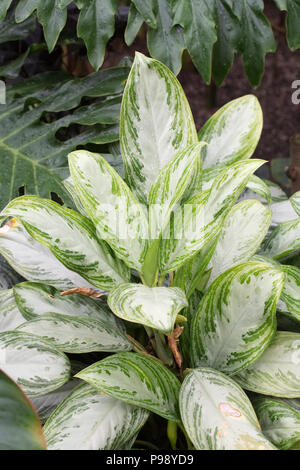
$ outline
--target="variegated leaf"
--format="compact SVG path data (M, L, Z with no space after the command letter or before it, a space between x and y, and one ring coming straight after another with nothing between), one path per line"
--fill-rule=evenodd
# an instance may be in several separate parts
M35 281L40 282L54 286L59 289L65 290L80 286L81 287L96 288L75 272L68 269L56 258L50 250L39 243L32 238L17 219L13 218L0 229L0 252L14 269L22 276L30 281Z
M18 216L30 235L37 241L51 250L58 260L68 268L76 272L100 289L109 290L116 284L128 279L129 273L122 264L113 257L109 248L106 243L97 239L94 227L90 220L75 211L67 209L52 201L34 196L22 196L11 201L2 212L8 216Z
M287 310L296 320L300 322L300 269L296 267L292 266L288 266L282 265L281 267L286 276L285 282L281 298L281 301L283 301L287 308Z
M241 263L249 260L256 252L267 233L271 221L272 213L258 201L253 199L242 201L233 207L226 218L220 233L216 247L207 269L211 269L211 274L209 280L210 285L217 277L228 269Z
M203 149L203 169L206 169L218 166L230 165L238 161L250 158L252 155L258 143L261 134L263 121L262 111L259 103L257 99L254 95L247 95L228 103L216 112L207 122L199 132L199 140L207 142L208 146Z
M34 334L47 340L63 352L74 353L84 353L96 351L113 352L128 351L132 349L132 345L128 339L116 328L112 328L106 324L94 318L68 316L54 313L47 313L37 317L20 325L16 330Z
M63 183L64 186L67 190L71 196L78 211L79 212L86 217L88 217L88 216L85 210L77 193L74 184L73 180L71 176L70 176L64 180Z
M174 287L149 287L139 284L126 283L118 286L111 291L108 297L108 304L113 312L119 317L128 321L145 325L159 330L168 335L172 332L177 315L182 309L188 305L184 292L180 288Z
M300 218L279 224L273 231L268 238L266 238L261 247L260 254L270 257L276 260L284 257L288 255L291 256L292 254L300 249Z
M159 254L160 269L163 274L178 269L184 262L195 254L208 243L212 241L218 234L224 221L224 219L244 188L253 172L264 163L262 160L249 160L236 163L221 170L211 189L203 192L193 197L175 212L174 217L164 231Z
M180 420L178 405L178 399L180 383L174 374L156 359L145 355L134 353L120 353L108 357L90 366L75 376L85 381L106 394L115 398L151 411L169 420L179 422Z
M83 150L79 150L69 154L69 165L71 174L76 190L87 213L96 227L98 237L108 242L118 256L129 266L140 271L146 252L148 244L148 223L143 208L136 199L127 185L117 173L102 156Z
M247 396L239 386L230 378L218 371L207 368L199 368L190 372L186 377L181 388L179 401L182 420L185 428L192 442L197 450L275 450L273 446L264 436L261 432L255 413Z
M296 333L279 331L276 334L267 350L263 353L261 357L247 369L233 378L244 388L262 394L288 398L300 398L300 334Z
M70 363L68 358L48 341L40 337L20 331L11 331L0 334L0 368L18 383L29 397L44 395L60 387L69 380L70 374Z
M151 239L159 238L160 233L168 222L171 212L175 205L179 202L191 181L197 167L199 161L201 165L201 149L206 143L202 142L187 147L174 156L162 169L150 189L148 201L149 201L149 220Z
M193 318L191 329L191 353L194 366L209 366L231 375L235 374L245 369L259 358L268 346L276 330L276 305L281 293L284 281L284 276L282 272L266 264L251 262L247 262L232 268L220 276L213 282L201 301L198 309Z
M268 204L270 204L272 200L272 197L270 188L264 180L260 178L255 175L252 175L247 185L247 188L251 191L258 195Z
M147 205L148 197L151 186L158 176L161 169L179 152L187 146L198 142L194 121L189 105L180 84L170 70L160 62L146 57L140 53L136 53L135 59L125 87L121 109L120 136L120 142L128 184L141 202Z
M290 201L290 202L298 216L300 217L300 191L298 191L291 196Z
M0 397L1 402L0 411L0 450L46 450L46 443L41 424L38 417L29 400L19 387L5 374L0 370Z
M21 324L24 323L25 319L19 310L14 297L13 289L9 289L7 290L0 290L0 333L7 331L11 331Z
M78 294L72 294L65 296L60 296L59 291L53 287L44 285L39 283L27 282L16 284L13 289L17 305L26 320L31 320L41 315L48 313L52 313L75 316L94 318L113 328L118 328L120 323L105 304L99 300L94 299Z
M145 410L100 393L93 387L87 384L81 384L69 394L54 412L47 421L44 428L49 450L108 450L119 449L135 436L148 418L149 412Z
M279 224L293 220L294 220L298 218L298 216L293 207L291 203L288 199L281 201L272 203L270 207L270 208L272 212L272 226L276 226Z
M260 423L264 435L279 449L286 450L293 446L296 442L300 441L300 412L297 411L290 406L280 400L269 397L255 397L252 402Z

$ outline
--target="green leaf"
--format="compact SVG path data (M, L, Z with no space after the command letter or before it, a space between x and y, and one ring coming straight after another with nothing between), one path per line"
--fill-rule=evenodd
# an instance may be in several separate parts
M39 283L29 282L23 282L14 286L13 290L17 305L20 311L26 320L31 320L47 313L53 313L65 315L93 318L114 328L119 327L119 322L105 304L98 300L94 299L78 294L72 294L61 297L59 291L53 287L44 285Z
M72 210L67 209L52 201L32 196L23 196L10 202L3 211L7 216L12 215L18 216L29 234L37 241L51 250L58 260L68 268L76 272L97 287L108 290L116 284L128 279L129 273L121 263L114 258L105 242L99 241L96 237L95 229L89 219Z
M37 16L40 23L43 27L44 36L48 47L49 52L52 52L55 46L59 36L66 23L67 19L67 9L61 9L58 4L60 0L43 0L38 3L37 10Z
M69 154L69 165L72 178L76 190L87 213L94 223L99 238L107 241L118 257L124 260L127 265L140 271L146 253L148 242L148 223L142 207L138 202L124 181L102 156L85 151L76 151Z
M19 0L16 7L15 13L15 17L16 23L20 23L29 18L32 14L37 8L41 0ZM47 0L46 1L44 0L43 3L47 3Z
M119 317L131 322L142 324L159 330L168 335L170 335L173 329L177 314L188 305L184 292L180 288L164 287L149 287L139 284L134 284L126 283L118 286L111 291L108 297L108 304L113 312Z
M288 332L279 331L273 339L271 344L261 357L249 368L233 378L244 388L261 394L289 398L300 398L300 334Z
M211 79L212 57L213 47L217 40L217 37L211 2L207 2L206 0L185 0L178 5L175 5L176 9L176 12L173 24L180 24L184 29L184 38L187 49L198 71L201 75L206 84L210 84Z
M228 212L235 202L246 185L251 175L263 162L260 160L250 160L236 163L221 170L211 189L198 194L187 201L182 209L180 206L175 213L170 225L164 231L160 248L160 267L161 273L171 272L179 267L218 235L225 218Z
M254 152L260 138L263 124L263 117L261 107L257 99L254 95L247 95L229 102L215 113L205 124L199 133L199 140L207 142L208 146L203 149L203 169L214 168L230 165L238 161L250 158Z
M78 286L92 288L93 286L77 273L66 268L54 255L50 250L34 240L16 219L12 219L0 229L0 252L14 269L22 276L30 281L39 282L51 285L62 290L67 290Z
M152 57L162 62L176 75L178 74L181 68L181 59L184 48L184 38L182 29L178 26L173 25L172 21L171 0L152 0L155 7L154 11L157 25L156 29L150 28L148 29L147 38L147 43L148 49Z
M72 110L79 106L83 97L88 96L92 98L108 96L122 91L124 81L128 72L128 67L117 67L112 69L106 69L82 78L77 78L66 81L66 77L55 87L53 77L43 74L33 79L25 80L21 87L19 83L7 89L7 104L0 107L0 172L2 176L0 191L1 208L12 199L19 195L19 188L23 187L26 194L36 194L42 197L51 198L51 193L55 193L67 204L72 204L68 193L60 183L68 176L67 155L79 145L83 145L89 142L107 143L119 139L119 131L117 125L107 126L109 116L107 108L101 110L101 105L94 104L77 109L75 113L68 112L58 119L56 113L61 111ZM74 136L62 141L57 139L57 132L63 132L73 123L88 125L86 129ZM119 103L110 103L115 108L110 118L113 122L117 122L116 116ZM51 122L46 122L43 117L47 116L53 112ZM13 97L21 93L22 97ZM61 80L61 73L56 77ZM104 107L110 104L103 102Z
M0 0L0 22L2 22L5 18L8 10L12 2L12 0Z
M164 65L157 61L146 57L136 52L136 57L126 84L121 110L120 135L120 142L126 173L126 177L129 185L140 201L147 204L148 196L151 186L158 176L161 169L177 154L187 146L198 142L195 126L190 108L181 86L174 76Z
M171 212L175 206L180 200L184 194L191 180L193 175L197 169L199 162L201 167L201 150L205 145L204 141L187 147L176 155L162 169L156 179L151 186L148 199L149 203L149 226L150 234L152 239L157 239L168 222Z
M147 409L169 420L173 421L180 422L178 403L178 399L180 383L174 374L156 359L141 354L133 353L120 353L108 357L90 366L75 376L89 383L96 388L106 394L112 397L139 407Z
M50 450L108 450L119 449L135 435L145 423L148 418L149 414L146 410L136 407L100 393L94 388L86 384L81 384L67 396L47 421L44 428L47 441Z
M300 216L300 191L298 191L291 196L290 201L291 204L298 216Z
M156 0L132 0L133 3L145 22L152 28L156 28L157 26L157 21L155 12L155 8L154 8Z
M15 41L25 39L36 29L36 21L34 17L30 17L20 24L16 24L14 16L14 11L12 8L8 13L5 19L1 24L0 37L0 44L10 41Z
M18 331L34 334L47 340L63 352L78 354L96 351L103 352L117 352L128 351L132 349L132 345L119 329L114 328L99 320L92 318L65 315L53 313L46 313L24 323L17 328Z
M284 10L287 11L286 21L287 37L288 44L290 49L294 51L300 47L300 41L299 26L298 28L300 17L300 0L274 0L280 10Z
M46 394L60 387L69 380L70 374L70 363L68 358L48 341L40 337L19 331L11 331L0 334L0 368L21 386L25 393L32 397Z
M78 37L83 39L87 48L88 57L90 62L95 70L98 70L102 64L104 59L106 45L109 39L113 36L115 28L115 15L117 11L117 0L86 0L82 6L78 20L77 29L77 33Z
M0 450L46 450L46 443L41 424L38 417L29 400L19 387L5 374L0 369Z
M276 48L276 43L270 23L263 13L265 3L261 0L241 0L238 2L233 2L233 11L240 21L241 29L239 40L239 52L242 54L244 67L251 86L255 88L259 86L264 72L264 65L265 57L268 52L275 52Z
M125 42L129 47L133 43L144 21L144 19L136 8L133 3L131 3L129 11L127 23L124 35ZM145 4L144 0L142 4Z
M210 285L217 277L228 269L241 263L248 261L256 252L268 231L272 216L272 212L266 208L257 200L251 199L240 202L233 207L226 218L223 226L214 252L208 266L211 271L209 281Z
M280 259L288 255L290 256L296 251L300 250L300 218L282 223L277 226L271 233L269 237L265 239L262 245L260 250L260 254L270 257L276 260Z
M6 290L0 290L0 333L7 331L11 331L15 329L15 328L23 323L25 319L19 310L14 297L13 289Z
M248 189L257 194L268 204L271 204L272 200L272 197L270 188L266 182L262 179L256 176L257 175L252 175L247 185L247 189Z
M194 366L206 366L215 368L229 375L233 375L247 368L259 358L268 346L276 330L276 305L280 297L284 281L284 276L280 270L274 268L267 264L248 262L232 268L217 278L212 284L201 301L197 311L194 315L191 327L191 353Z
M300 322L300 269L296 267L292 266L286 266L282 265L281 268L285 274L286 277L281 299L287 307L288 311L296 320Z
M255 413L247 396L239 386L230 378L218 371L207 368L199 368L190 372L186 377L181 388L179 401L182 420L189 437L197 450L275 450L272 444L261 433Z
M255 397L252 402L260 423L264 435L277 447L283 450L287 450L300 440L300 413L282 401L266 397Z

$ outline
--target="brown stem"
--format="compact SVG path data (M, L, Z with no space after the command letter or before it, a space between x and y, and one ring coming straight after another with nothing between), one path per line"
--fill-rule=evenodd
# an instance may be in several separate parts
M179 338L183 331L184 327L177 326L174 330L170 336L168 336L168 342L169 346L172 351L175 361L179 368L181 369L182 365L182 358L177 346L177 343Z
M109 294L106 292L99 292L94 290L90 288L86 288L76 287L60 293L60 296L62 296L74 294L79 294L90 297L95 298L101 298L99 297Z

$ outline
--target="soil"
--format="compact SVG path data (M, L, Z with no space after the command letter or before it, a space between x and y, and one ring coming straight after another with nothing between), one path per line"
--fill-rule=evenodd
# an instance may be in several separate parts
M229 101L249 93L255 94L259 100L263 110L264 118L264 126L262 136L254 157L269 160L282 157L289 157L289 138L300 131L300 105L292 104L292 84L294 80L300 79L300 50L291 52L287 45L284 32L284 16L271 4L266 4L266 14L274 27L274 34L278 45L277 54L267 54L266 58L265 71L260 87L254 91L249 84L244 71L241 58L237 57L231 70L221 87L214 92L214 87L206 86L191 62L181 71L178 77L186 93L195 119L198 130L214 112ZM130 48L125 45L121 38L115 37L108 45L104 67L116 65L125 56L134 56L135 50L148 54L144 38L139 37Z

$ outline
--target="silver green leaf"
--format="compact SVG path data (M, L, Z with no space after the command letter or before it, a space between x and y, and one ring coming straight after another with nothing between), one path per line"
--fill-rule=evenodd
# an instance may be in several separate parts
M148 244L148 223L143 208L138 202L124 181L102 156L82 150L69 153L69 166L75 188L86 211L96 227L99 238L107 241L119 258L123 259L127 265L140 271Z
M206 169L218 166L230 165L238 161L250 158L252 155L258 143L261 134L263 122L263 117L261 108L257 98L253 95L247 95L228 103L215 113L207 122L199 132L199 140L207 142L208 146L203 149L203 169Z
M44 285L39 283L27 282L23 282L14 286L13 290L17 305L25 320L31 320L41 315L48 313L53 313L65 315L94 318L114 328L120 327L120 323L104 303L99 300L94 299L78 294L72 294L65 296L61 296L58 290L53 287Z
M209 366L228 374L233 375L247 368L259 358L268 346L276 330L276 306L282 291L284 280L283 272L264 263L247 262L232 268L220 276L213 282L201 301L198 310L194 315L191 327L191 353L194 366Z
M11 331L24 322L25 319L19 310L14 297L13 289L0 290L0 333L7 331Z
M288 255L291 256L292 254L300 249L300 218L282 223L277 226L272 232L268 238L266 238L261 247L260 254L270 257L276 260L284 257Z
M0 252L14 269L22 276L30 281L34 281L40 282L54 286L59 289L64 290L70 289L78 286L83 287L93 288L93 286L77 273L64 266L54 255L50 250L39 243L32 238L17 219L13 218L0 229Z
M177 315L182 309L188 305L184 292L179 287L149 287L139 284L126 283L118 286L111 291L108 297L108 304L113 312L119 317L128 321L145 325L159 330L168 335L172 332Z
M187 146L198 142L195 126L190 108L181 86L170 70L160 62L146 57L140 53L136 53L135 59L125 87L121 109L120 134L120 142L128 184L141 202L147 205L148 197L151 186L158 176L161 169L177 154Z
M294 266L282 265L281 268L285 274L286 277L281 299L286 306L288 311L296 320L300 322L300 269Z
M77 377L87 382L104 393L115 398L151 411L169 420L179 422L180 420L178 405L178 399L180 383L176 376L158 360L149 356L133 353L120 353L108 357L90 366L77 374Z
M198 368L190 372L186 377L181 387L179 401L182 420L185 428L192 442L197 450L274 450L275 448L264 436L261 431L255 413L247 396L239 386L230 378L218 371L208 368Z
M100 393L93 387L87 384L81 384L69 394L54 412L47 421L44 428L49 450L108 450L119 449L127 442L132 439L144 424L148 418L149 412L145 410Z
M261 394L287 398L300 398L300 333L278 331L272 341L271 344L259 359L246 370L235 376L234 379L244 388Z
M277 202L273 202L270 207L272 211L272 226L276 226L279 224L293 220L298 219L298 216L293 207L290 201L291 200L286 199L286 200L279 201Z
M209 283L213 282L217 277L228 269L240 263L248 261L256 252L267 233L271 220L272 212L266 208L258 201L253 199L242 201L233 207L226 218L220 233L216 247L208 267L211 271Z
M63 207L52 201L34 196L22 196L11 201L6 207L2 213L8 216L18 216L29 234L37 241L51 250L58 260L68 268L76 272L100 289L109 290L116 284L128 279L129 272L114 258L105 242L97 240L95 229L91 221L75 211Z
M252 402L260 423L264 435L279 449L286 450L293 446L296 442L300 441L300 412L280 400L269 397L255 397Z
M163 233L159 254L160 270L163 274L177 269L188 259L194 255L207 244L211 242L219 233L225 218L227 214L243 190L253 172L264 163L262 160L249 160L238 162L221 170L211 189L198 194L185 202L184 206L177 209L171 222L166 228Z
M20 331L11 331L0 334L0 368L21 386L25 393L30 397L38 396L46 394L60 387L69 380L70 374L70 363L68 358L48 341L40 337Z
M290 202L298 216L300 216L300 191L298 191L291 196L290 201Z
M116 328L112 328L106 324L94 318L68 316L54 313L47 313L24 323L17 328L18 331L22 331L39 336L47 340L63 352L74 353L84 353L96 351L109 352L113 352L128 351L132 349L132 345L122 332Z
M247 188L251 191L260 196L260 198L268 204L270 204L272 200L272 197L270 188L266 182L262 179L255 175L252 175L247 185Z

